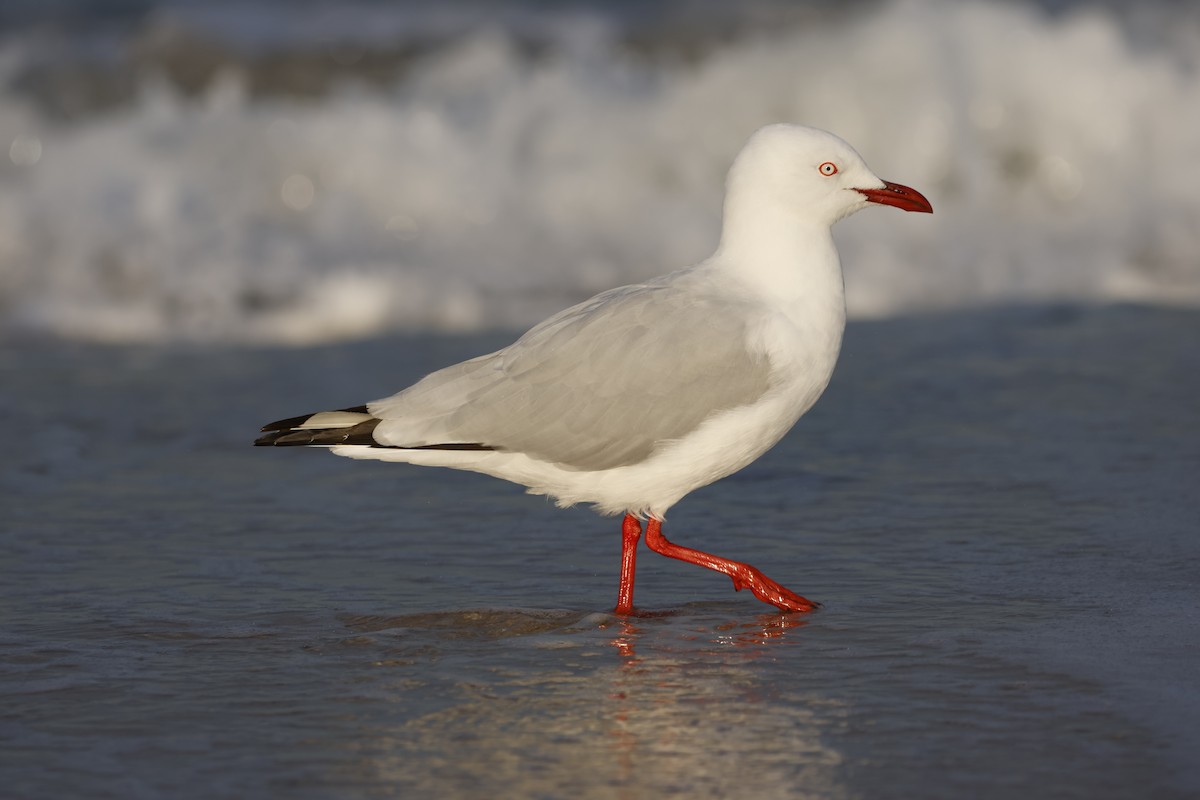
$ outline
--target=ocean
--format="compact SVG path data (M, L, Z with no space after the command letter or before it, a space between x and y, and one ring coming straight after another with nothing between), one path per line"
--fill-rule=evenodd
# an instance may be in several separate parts
M589 295L697 262L717 244L724 173L747 137L763 124L787 120L831 130L855 146L877 174L926 193L937 212L919 224L896 213L860 214L837 228L851 316L867 318L1013 302L1137 302L1200 305L1200 7L1188 2L1111 3L879 2L570 2L134 2L59 0L0 12L0 332L45 334L80 341L311 345L402 331L462 332L523 328Z
M788 3L562 3L61 2L0 7L0 407L10 439L0 466L0 780L8 797L1011 798L1190 798L1200 793L1200 499L1200 77L1200 18L1191 4L927 2ZM777 447L745 470L683 499L663 526L671 541L745 561L824 607L808 615L780 615L714 573L641 551L635 617L615 617L620 521L552 503L485 476L249 446L265 421L386 396L436 368L504 346L535 320L594 292L702 259L716 242L723 171L748 133L777 119L825 126L850 140L879 174L925 192L935 215L866 212L838 225L851 320L828 392Z
M1040 306L853 322L829 392L780 445L745 471L693 494L673 509L663 530L676 542L747 561L825 607L809 615L780 615L714 573L642 552L636 601L646 616L613 617L620 550L619 520L559 508L499 480L451 471L338 459L320 451L251 449L256 423L306 408L348 404L505 341L496 335L419 335L301 349L145 347L45 343L0 349L1 403L14 441L0 477L2 751L6 792L13 797L647 797L1191 797L1199 789L1196 667L1200 634L1196 479L1200 471L1200 312L1139 307Z

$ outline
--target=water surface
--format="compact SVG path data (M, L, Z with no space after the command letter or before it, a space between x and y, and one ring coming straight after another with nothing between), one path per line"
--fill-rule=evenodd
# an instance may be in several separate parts
M745 560L825 607L810 615L783 615L732 589L727 578L642 551L636 598L644 616L614 618L620 523L577 509L561 511L511 485L481 476L338 459L319 452L250 449L256 426L272 418L379 397L436 367L504 343L508 337L407 337L303 350L108 348L26 341L0 344L0 400L9 440L0 476L0 765L10 797L813 797L1189 797L1200 791L1198 662L1200 313L1140 308L1033 307L853 323L829 393L776 449L746 471L691 495L671 512L665 531L674 541Z

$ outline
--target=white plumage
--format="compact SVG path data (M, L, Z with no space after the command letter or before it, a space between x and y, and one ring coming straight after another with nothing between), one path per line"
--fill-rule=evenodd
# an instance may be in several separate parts
M830 232L831 224L874 201L913 211L932 210L920 193L875 177L852 147L825 131L783 124L765 127L751 138L729 172L721 245L709 260L644 283L610 290L551 317L502 350L437 371L403 391L356 409L315 414L269 425L259 444L321 444L338 455L477 471L525 485L531 493L550 495L561 505L590 502L599 512L659 520L684 495L746 466L775 444L826 389L838 355L845 321L842 272Z

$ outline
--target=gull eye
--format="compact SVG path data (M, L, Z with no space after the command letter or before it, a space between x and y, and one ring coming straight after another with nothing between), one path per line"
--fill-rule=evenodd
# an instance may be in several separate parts
M819 171L826 176L832 176L838 172L838 167L832 162L824 162L819 167Z

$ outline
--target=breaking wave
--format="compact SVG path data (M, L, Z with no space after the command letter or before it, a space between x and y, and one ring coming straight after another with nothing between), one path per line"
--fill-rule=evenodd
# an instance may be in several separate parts
M1031 5L895 1L710 39L692 51L672 46L660 29L656 46L634 45L628 31L599 15L575 11L538 25L544 46L529 47L530 20L438 33L381 79L362 65L308 96L261 90L259 79L232 59L193 89L150 68L136 72L127 98L82 114L55 113L29 88L37 41L0 40L0 330L89 340L312 343L399 330L460 330L523 326L594 291L668 271L706 257L717 241L724 172L745 138L763 123L791 120L832 130L850 141L879 175L922 189L937 211L920 219L882 211L860 214L838 227L852 316L876 316L1004 302L1141 302L1200 304L1200 31L1194 15L1182 26L1167 3L1137 31L1112 12L1084 6L1055 16Z

